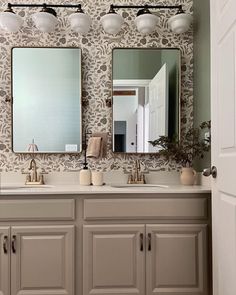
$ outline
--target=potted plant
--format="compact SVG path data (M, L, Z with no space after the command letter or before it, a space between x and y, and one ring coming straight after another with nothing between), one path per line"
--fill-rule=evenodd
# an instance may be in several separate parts
M182 184L186 185L190 185L194 184L196 173L193 167L193 160L197 158L203 158L205 153L210 150L210 143L211 139L210 136L206 139L201 139L202 130L207 128L210 132L211 125L211 121L203 121L198 128L192 128L188 129L184 136L180 139L176 137L170 138L167 136L161 136L156 140L148 142L159 149L159 155L163 157L168 161L174 161L182 166L180 179Z

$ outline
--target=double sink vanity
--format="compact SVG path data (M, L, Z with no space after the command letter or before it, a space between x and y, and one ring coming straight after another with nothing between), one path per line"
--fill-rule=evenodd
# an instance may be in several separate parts
M38 186L26 186L13 183L9 184L2 184L0 194L0 236L1 240L0 261L0 294L20 294L58 294L78 295L101 294L135 294L204 295L210 295L210 190L203 186L183 186L176 184L150 184L138 186L121 183L110 185L85 187L77 184L49 184Z
M159 179L157 183L149 179L146 184L131 184L134 180L131 176L129 185L123 176L116 177L120 182L105 181L108 185L100 186L78 186L78 175L74 178L74 182L63 181L53 182L49 173L45 186L42 175L38 179L36 173L32 173L33 161L32 159L27 180L28 185L24 185L25 179L15 182L9 182L10 177L7 171L7 182L2 178L0 189L0 295L7 295L153 295L211 295L211 246L211 197L209 188L202 186L182 186L176 183L166 183ZM77 154L82 151L83 136L89 126L82 126L82 109L81 48L12 48L12 151L19 154L32 153L35 158L39 154L51 153L58 154ZM117 153L151 153L159 151L148 143L162 135L180 137L181 51L176 48L159 49L155 48L115 48L112 54L112 104L112 135L112 152ZM67 180L73 176L65 176ZM160 99L156 99L155 92ZM97 132L102 130L91 130Z

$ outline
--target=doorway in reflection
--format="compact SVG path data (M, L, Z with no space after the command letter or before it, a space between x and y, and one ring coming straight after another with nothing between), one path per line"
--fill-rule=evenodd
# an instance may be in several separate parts
M136 153L148 153L157 152L158 150L148 143L152 141L163 135L171 137L178 135L179 129L179 88L180 54L178 49L173 50L167 49L131 49L124 48L120 49L114 49L113 54L113 151L117 152Z

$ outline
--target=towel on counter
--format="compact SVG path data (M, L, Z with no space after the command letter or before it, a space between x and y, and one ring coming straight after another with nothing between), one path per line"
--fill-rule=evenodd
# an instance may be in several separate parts
M106 156L107 148L107 133L98 132L96 133L92 133L92 135L89 139L88 141L87 152L87 157L94 158L102 158Z

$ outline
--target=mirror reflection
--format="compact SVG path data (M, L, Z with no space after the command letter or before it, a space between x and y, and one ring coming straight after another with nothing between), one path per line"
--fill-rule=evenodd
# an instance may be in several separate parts
M12 48L12 98L13 102L12 109L13 120L12 135L12 141L13 151L19 153L31 152L46 153L58 153L81 152L81 49L75 48Z
M118 48L113 50L113 128L113 152L136 153L147 153L158 152L157 148L152 146L147 141L152 141L163 135L167 135L171 137L179 135L179 111L180 81L180 49L164 49L148 48L140 49Z

